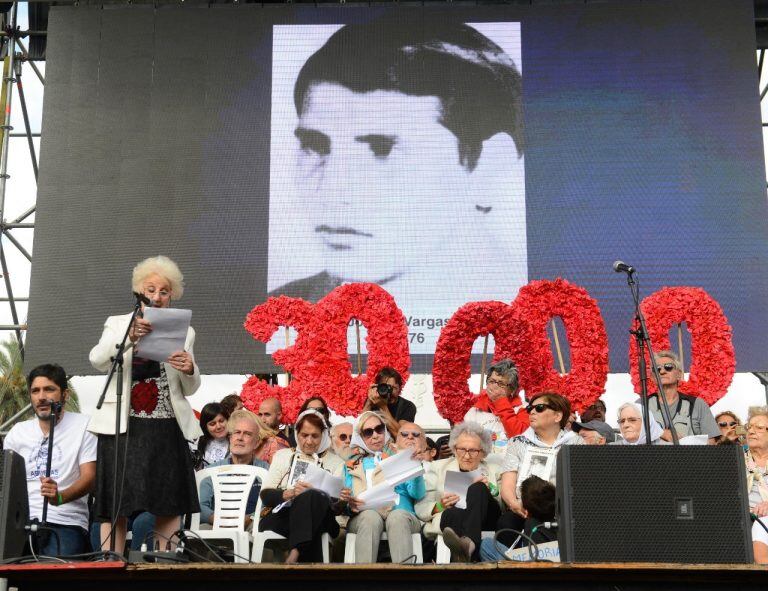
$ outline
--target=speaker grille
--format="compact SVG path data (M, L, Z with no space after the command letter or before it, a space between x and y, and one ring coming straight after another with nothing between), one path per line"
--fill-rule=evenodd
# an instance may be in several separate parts
M743 455L738 446L570 446L560 453L558 469L563 468L565 480L559 480L559 492L561 527L570 528L568 559L577 562L622 561L696 563L735 563L751 561L750 524L748 514Z

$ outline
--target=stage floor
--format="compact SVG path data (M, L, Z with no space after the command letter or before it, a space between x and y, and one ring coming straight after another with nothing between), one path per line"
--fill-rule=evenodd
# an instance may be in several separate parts
M768 567L756 565L697 565L693 564L637 563L560 564L552 563L487 563L475 565L397 565L387 564L367 565L319 564L290 566L270 564L219 564L215 563L165 564L127 564L116 562L90 563L0 566L0 576L21 591L40 589L50 590L51 583L84 590L116 591L122 589L167 590L170 584L177 584L185 591L196 589L210 589L213 585L226 584L227 590L253 588L254 583L279 587L280 591L357 589L370 591L402 589L408 584L419 590L479 589L498 590L521 589L595 590L676 589L768 589Z

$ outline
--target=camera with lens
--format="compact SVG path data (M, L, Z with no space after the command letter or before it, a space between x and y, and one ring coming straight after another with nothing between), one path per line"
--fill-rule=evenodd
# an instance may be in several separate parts
M391 385L384 383L379 383L376 387L377 394L385 400L389 401L390 398L393 392L393 388Z

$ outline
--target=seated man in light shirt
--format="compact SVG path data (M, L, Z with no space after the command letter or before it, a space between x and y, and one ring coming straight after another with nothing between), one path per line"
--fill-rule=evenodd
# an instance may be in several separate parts
M42 520L43 500L47 497L48 503L46 529L38 536L37 551L44 556L59 556L85 553L88 548L88 526L89 516L87 496L94 486L96 473L97 439L87 428L89 416L63 410L69 394L66 372L56 364L45 364L32 369L27 380L31 405L36 417L13 426L5 439L4 448L20 454L25 462L29 501L30 518ZM55 423L50 478L46 476L51 419L55 417Z
M248 464L269 470L269 464L255 457L255 451L260 442L257 416L245 409L233 411L228 421L228 430L230 434L229 448L230 456L209 466L212 467L231 464L238 465ZM214 524L215 508L213 486L210 476L201 482L200 489L201 523ZM256 507L261 486L261 482L257 477L253 483L246 507L245 528L250 528L254 511Z

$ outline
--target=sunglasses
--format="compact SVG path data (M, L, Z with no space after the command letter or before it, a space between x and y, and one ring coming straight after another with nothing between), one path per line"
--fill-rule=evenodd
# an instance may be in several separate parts
M361 434L365 439L372 437L374 433L379 434L383 434L386 427L382 424L380 424L373 428L366 428L361 430Z
M661 372L663 370L662 369L667 372L670 372L676 369L677 369L674 363L669 363L669 362L662 365L657 366L657 371Z
M545 409L550 409L554 410L553 407L548 404L544 403L540 403L536 404L528 405L526 409L529 414L535 410L538 413L542 413Z
M350 438L350 436L345 433L340 433L342 434L338 434L337 436L339 440L345 442L349 440Z
M734 421L726 422L728 421L718 422L718 426L722 428L729 427L733 427L737 425L738 424Z
M421 437L422 433L418 431L408 431L400 430L398 434L405 438L414 437L412 438L417 439Z

